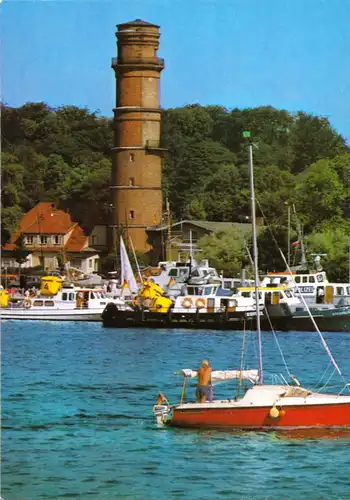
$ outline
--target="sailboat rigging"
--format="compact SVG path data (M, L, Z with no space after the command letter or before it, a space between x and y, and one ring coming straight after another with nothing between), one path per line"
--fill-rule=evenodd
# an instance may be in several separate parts
M237 398L208 401L203 403L195 402L184 402L184 395L186 379L195 377L198 372L188 369L180 370L184 377L184 381L180 403L170 406L163 393L152 410L157 422L179 427L202 427L275 430L293 429L330 428L343 428L350 427L350 395L343 395L344 389L349 389L350 385L345 383L343 389L337 394L315 392L302 387L295 377L289 374L291 379L290 385L282 376L284 384L276 385L264 384L261 329L260 331L258 262L255 213L255 202L252 143L249 132L244 132L244 137L249 140L249 163L252 219L252 226L255 296L257 311L257 331L259 354L259 370L253 370L230 370L212 372L212 379L231 380L235 378L248 380L253 385L247 389L241 398L238 393ZM326 342L315 323L323 345L336 370L341 376L341 371L331 353Z

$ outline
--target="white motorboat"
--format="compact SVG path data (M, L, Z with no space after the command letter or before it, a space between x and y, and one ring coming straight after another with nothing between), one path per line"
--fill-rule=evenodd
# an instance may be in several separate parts
M115 299L107 298L104 289L75 287L63 287L54 295L47 295L41 294L35 297L24 297L15 302L9 301L6 307L1 307L0 312L1 320L48 320L71 321L101 321L101 315L107 304L111 302L117 304L125 302L120 299Z

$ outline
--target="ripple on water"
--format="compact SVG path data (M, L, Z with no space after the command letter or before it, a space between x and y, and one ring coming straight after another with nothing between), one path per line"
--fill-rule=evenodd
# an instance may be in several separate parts
M297 432L278 433L186 430L158 426L153 422L152 407L161 389L172 403L178 401L183 380L173 375L180 367L196 367L202 358L209 357L213 367L220 369L239 365L242 333L168 331L103 329L100 324L21 322L5 322L2 329L3 350L2 405L2 496L7 500L22 498L27 500L71 498L84 499L161 499L183 498L188 500L261 498L310 499L350 499L349 458L350 433L316 433L312 436ZM304 385L316 385L329 364L313 335L280 333L278 337L292 373L300 377ZM345 378L350 380L350 367L347 358L350 346L350 336L345 334L328 335L327 341L343 369ZM278 359L272 335L263 337L266 377L272 372L283 372L283 362ZM246 340L247 354L245 362L246 367L256 366L256 336L248 335ZM189 382L187 397L193 397L195 387ZM217 386L216 391L233 391L232 387ZM291 344L297 359L291 356Z

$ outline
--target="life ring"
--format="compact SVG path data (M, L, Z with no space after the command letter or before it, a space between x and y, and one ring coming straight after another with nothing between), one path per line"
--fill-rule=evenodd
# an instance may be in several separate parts
M27 310L28 309L30 308L32 304L30 300L29 299L25 299L24 302L24 306Z
M199 309L206 308L207 304L206 301L206 299L202 298L198 298L195 303L198 310Z
M237 300L233 299L234 300L229 300L227 303L227 311L230 312L235 312L236 310L237 304Z
M187 309L191 308L193 305L192 299L189 297L185 297L183 301L183 307Z

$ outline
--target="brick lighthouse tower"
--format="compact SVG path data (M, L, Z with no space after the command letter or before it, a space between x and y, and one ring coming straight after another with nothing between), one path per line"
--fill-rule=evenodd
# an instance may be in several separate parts
M141 252L148 251L146 228L160 223L162 215L161 171L163 150L160 146L161 111L159 104L159 87L160 73L164 67L164 60L157 57L160 35L158 26L137 19L133 21L117 25L118 30L116 34L117 39L118 57L111 59L116 78L116 107L114 111L114 141L112 165L111 195L113 216L112 223L115 245L117 236L122 232L131 237L135 249Z

